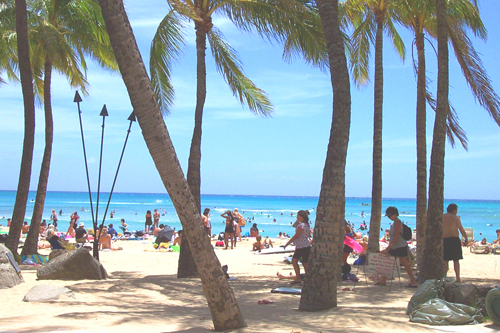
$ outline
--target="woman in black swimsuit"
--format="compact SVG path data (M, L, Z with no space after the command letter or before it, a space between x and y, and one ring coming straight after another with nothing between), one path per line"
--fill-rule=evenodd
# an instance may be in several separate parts
M229 235L231 238L231 248L232 250L234 245L235 247L235 229L232 211L228 210L222 214L220 215L225 218L226 218L226 224L224 236L225 248L226 250L228 247L228 241Z

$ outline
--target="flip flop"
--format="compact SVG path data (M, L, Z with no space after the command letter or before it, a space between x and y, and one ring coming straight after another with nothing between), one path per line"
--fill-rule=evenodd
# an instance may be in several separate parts
M416 288L419 286L417 285L410 285L410 284L405 287L407 288Z

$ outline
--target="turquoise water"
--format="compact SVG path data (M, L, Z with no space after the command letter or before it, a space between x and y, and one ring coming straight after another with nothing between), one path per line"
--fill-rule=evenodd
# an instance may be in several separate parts
M315 221L315 211L318 201L318 197L256 196L226 195L201 195L202 208L211 208L212 233L216 234L224 230L224 220L220 215L227 209L238 208L245 218L254 219L243 228L243 234L249 231L251 223L256 223L262 234L275 238L280 231L293 234L294 230L289 223L296 221L294 217L290 217L291 213L295 214L298 210L307 209L311 211L311 220ZM178 230L182 228L172 204L167 194L123 193L114 193L106 217L105 224L113 223L115 227L119 226L121 217L125 219L131 230L143 230L146 211L157 209L162 213L160 222ZM490 242L496 239L495 229L500 229L500 201L458 200L445 200L445 206L453 202L459 206L459 211L464 227L470 227L474 229L474 235L476 239L484 237ZM88 192L48 192L47 194L43 219L49 220L51 210L63 211L63 215L59 216L59 229L64 230L69 224L71 212L77 211L80 216L80 221L85 223L87 227L91 227L91 216ZM358 227L364 220L369 225L370 217L370 206L363 205L370 202L370 198L347 198L346 205L346 219ZM415 228L415 199L405 199L385 198L383 202L383 210L389 206L397 206L400 212L400 218L411 227ZM11 217L15 200L16 191L0 191L0 224L7 225L6 218ZM102 221L109 195L108 193L101 194L100 198L98 222ZM30 192L25 220L29 223L31 218L36 192ZM388 228L390 219L382 217L382 228ZM91 196L95 205L97 197L95 193ZM110 218L110 211L115 211L114 218Z

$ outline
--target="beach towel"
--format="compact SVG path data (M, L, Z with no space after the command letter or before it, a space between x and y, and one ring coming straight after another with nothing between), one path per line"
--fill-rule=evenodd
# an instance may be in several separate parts
M46 264L49 260L48 257L42 255L36 254L32 254L30 255L21 255L22 261L27 260L25 259L30 259L34 262L42 265Z

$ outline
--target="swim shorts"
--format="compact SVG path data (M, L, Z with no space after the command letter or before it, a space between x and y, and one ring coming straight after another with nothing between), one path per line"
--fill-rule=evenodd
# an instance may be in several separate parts
M459 237L449 237L443 239L443 259L446 261L463 259L461 242Z
M303 263L307 263L310 253L311 247L304 247L306 248L302 248L296 249L293 255L293 258L298 259Z
M408 255L408 246L404 246L402 247L391 249L387 252L392 256L400 258L401 257L407 257Z

